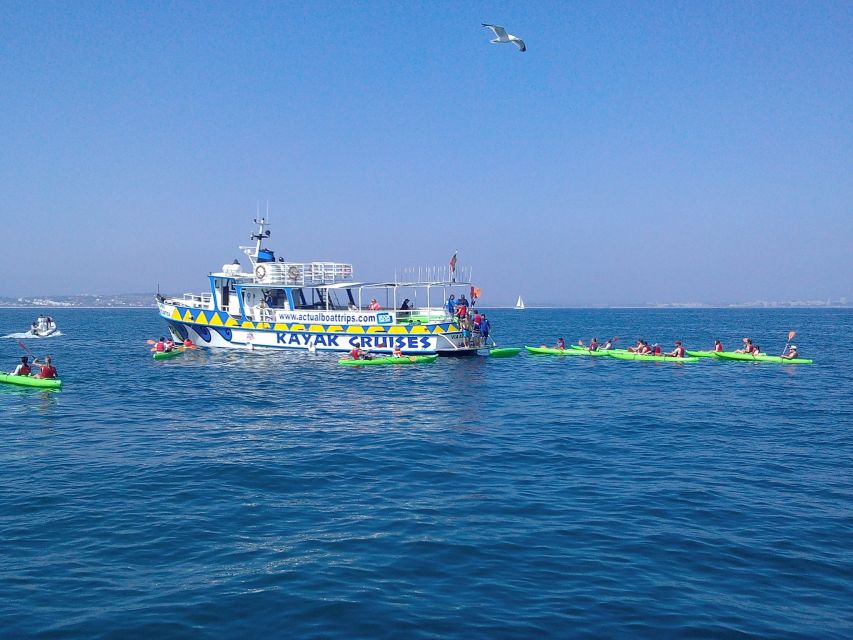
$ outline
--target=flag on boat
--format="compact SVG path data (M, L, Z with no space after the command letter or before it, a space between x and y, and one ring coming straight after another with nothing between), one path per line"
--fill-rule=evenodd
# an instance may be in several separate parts
M455 251L449 262L449 265L452 271L455 272L457 260L457 256L458 250L456 253Z

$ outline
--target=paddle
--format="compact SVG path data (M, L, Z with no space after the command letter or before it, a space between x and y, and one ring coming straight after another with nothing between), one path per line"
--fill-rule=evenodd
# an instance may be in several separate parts
M21 341L19 339L17 342L18 344L21 348L32 356L34 356L33 352Z
M786 344L781 355L784 356L786 353L791 342L796 336L796 332L794 331L789 331Z

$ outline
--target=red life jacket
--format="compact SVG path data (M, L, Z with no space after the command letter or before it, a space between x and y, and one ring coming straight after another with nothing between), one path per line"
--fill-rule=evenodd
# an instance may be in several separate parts
M42 379L51 379L56 378L57 372L55 368L47 365L42 365L40 373L35 377Z
M354 359L359 359L359 348L355 348L351 350L350 354L353 360Z
M161 352L165 351L165 344L161 341L162 342L157 342L155 345L155 351L157 352Z
M717 343L719 344L715 345L715 349L713 349L717 352L722 352L724 351L723 346L721 343Z
M19 370L17 375L26 376L27 376L31 374L31 368L28 364L24 364L22 363Z

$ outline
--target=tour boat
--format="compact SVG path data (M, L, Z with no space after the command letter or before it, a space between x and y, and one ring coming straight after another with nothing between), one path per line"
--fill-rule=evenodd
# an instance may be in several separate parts
M208 276L210 292L172 297L157 296L159 312L176 340L190 339L200 346L253 349L297 349L315 351L347 352L357 347L376 353L390 353L398 346L406 355L468 355L477 353L477 347L465 347L461 327L444 305L449 295L471 292L470 269L456 269L456 265L420 270L407 270L404 277L384 282L357 282L352 264L333 262L294 262L275 255L274 251L263 246L271 235L266 218L254 219L259 228L251 237L255 246L240 247L248 258L249 268L245 271L237 260Z

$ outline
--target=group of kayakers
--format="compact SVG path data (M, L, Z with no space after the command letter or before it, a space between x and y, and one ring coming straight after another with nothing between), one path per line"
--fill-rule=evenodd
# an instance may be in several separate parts
M663 352L661 345L657 343L651 344L642 338L638 338L637 343L633 346L627 347L626 352L642 355L648 355L680 358L689 357L681 340L674 341L674 349L669 352ZM591 351L605 351L615 349L614 344L620 338L614 337L601 344L597 338L592 338L588 345L581 338L576 344ZM748 354L755 356L763 354L760 347L753 343L752 339L745 337L743 341L743 347L733 353ZM796 345L787 345L781 357L787 359L795 359L800 357ZM725 351L722 342L717 338L711 351L721 353ZM565 338L559 337L554 348L562 350L566 349Z
M735 353L744 354L749 354L755 356L762 355L763 353L760 346L753 343L752 339L748 337L744 337L742 340L743 344L742 348L735 350ZM792 344L786 346L784 351L780 357L786 359L795 359L800 357L797 346Z
M161 336L157 342L154 345L151 351L159 353L166 352L170 352L177 348L182 346L186 348L190 348L194 346L194 344L191 339L187 338L182 343L176 343L171 337L167 339Z
M43 362L36 358L29 362L29 356L21 356L21 361L10 374L16 376L30 376L41 379L55 379L59 377L56 369L53 365L51 356L46 356ZM32 365L40 368L39 372L34 376L32 372Z

